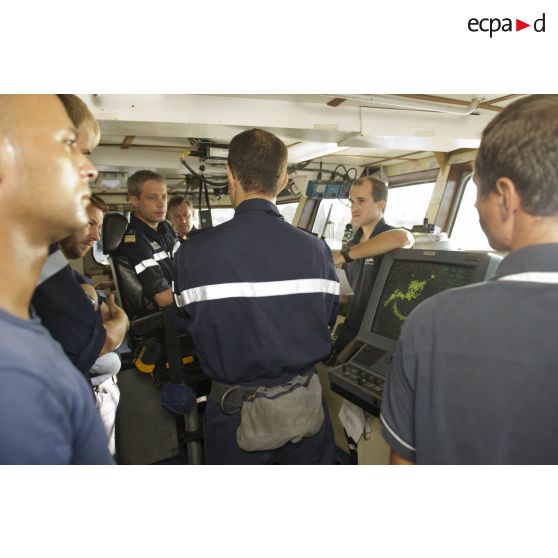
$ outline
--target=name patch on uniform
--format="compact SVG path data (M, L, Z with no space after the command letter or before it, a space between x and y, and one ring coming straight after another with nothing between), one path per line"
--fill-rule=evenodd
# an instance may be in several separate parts
M124 243L131 243L136 242L136 238L135 234L124 235Z
M161 246L155 241L149 243L154 250L161 250Z
M364 265L374 265L375 261L375 258L373 257L368 257L370 258L366 258L364 262Z

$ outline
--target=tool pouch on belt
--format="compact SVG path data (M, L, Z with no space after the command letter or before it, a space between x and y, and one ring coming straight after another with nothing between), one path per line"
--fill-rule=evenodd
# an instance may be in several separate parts
M324 420L321 385L317 374L312 373L297 376L287 383L279 386L271 387L260 387L246 400L242 403L241 412L241 421L237 431L236 439L239 447L246 451L253 451L270 450L278 448L289 442L298 443L302 438L312 436L318 433Z

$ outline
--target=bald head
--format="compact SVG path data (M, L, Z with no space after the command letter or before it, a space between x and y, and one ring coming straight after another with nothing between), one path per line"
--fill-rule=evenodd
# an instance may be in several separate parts
M90 195L88 182L96 177L96 170L77 148L77 136L76 131L60 100L55 95L0 95L0 216L0 227L19 227L36 240L48 243L61 239L86 225L88 219L86 209Z

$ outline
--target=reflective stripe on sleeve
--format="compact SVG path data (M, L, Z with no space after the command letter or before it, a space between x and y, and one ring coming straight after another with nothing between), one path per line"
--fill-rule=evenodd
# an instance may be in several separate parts
M135 266L135 270L138 275L144 271L149 267L156 266L158 266L158 263L153 259L146 259Z
M338 282L325 279L299 279L282 281L229 283L203 286L184 290L179 294L175 295L177 306L185 306L191 303L237 297L265 297L315 293L322 293L338 295L340 290Z
M170 257L169 253L167 252L159 252L153 254L153 258L155 261L159 261Z
M410 450L416 453L416 449L412 446L406 442L399 436L394 432L394 431L389 425L382 414L380 414L380 419L383 424L388 431L401 445Z
M181 244L180 241L176 240L172 250L172 254L173 258L179 248Z
M49 255L42 268L40 274L37 284L38 286L48 279L53 276L68 265L68 261L64 255L61 250L57 250Z

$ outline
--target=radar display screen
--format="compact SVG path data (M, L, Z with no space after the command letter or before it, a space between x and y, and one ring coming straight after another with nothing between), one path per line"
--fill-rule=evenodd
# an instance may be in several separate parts
M399 338L402 325L412 310L423 301L432 296L448 289L464 286L472 282L474 271L473 267L430 262L410 261L394 261L381 294L371 329L372 332L395 340Z

